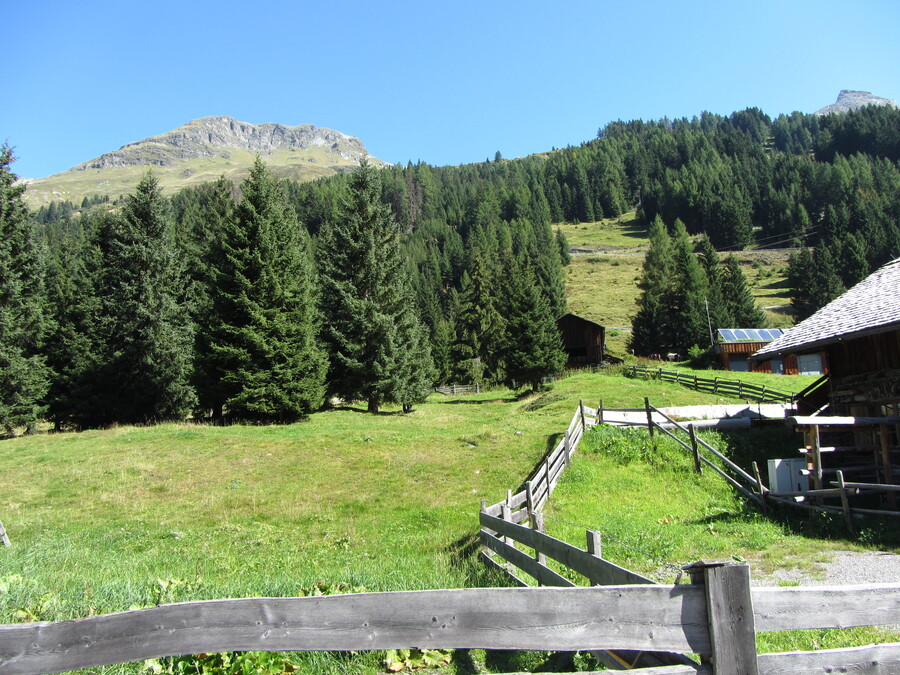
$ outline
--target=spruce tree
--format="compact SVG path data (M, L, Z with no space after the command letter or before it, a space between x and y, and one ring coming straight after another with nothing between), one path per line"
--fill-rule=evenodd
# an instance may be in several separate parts
M738 261L734 256L728 256L724 262L724 269L721 275L722 285L721 298L732 320L732 327L741 328L766 328L766 317L754 299Z
M258 156L242 187L243 198L232 218L221 185L210 215L209 226L220 230L208 255L209 265L210 328L203 331L197 350L210 361L202 367L208 381L204 401L216 414L223 408L230 418L285 422L296 420L321 406L324 396L325 357L317 340L316 282L309 236L296 219L276 178Z
M45 273L43 256L33 237L24 200L25 185L17 182L17 177L9 168L14 159L11 149L5 144L0 150L0 425L8 434L21 427L30 432L45 413L43 398L49 386L49 372L44 359L40 352L46 328L44 283Z
M720 328L732 327L736 325L730 305L723 300L725 273L721 266L718 254L707 236L702 236L696 247L698 260L703 268L707 278L708 288L705 300L713 330Z
M693 252L693 248L684 225L680 220L676 220L672 240L673 258L673 282L666 303L666 311L669 312L672 331L671 348L685 355L692 346L704 346L710 343L709 326L706 314L704 301L708 290L708 284L705 273Z
M504 349L505 381L509 386L521 388L527 385L535 392L539 390L543 378L559 373L565 365L566 357L560 333L548 301L536 282L536 275L529 262L522 258L513 258L508 270L509 292L507 307L506 339Z
M193 254L189 270L193 285L193 308L196 326L193 381L198 397L198 416L210 415L215 419L221 419L224 414L225 402L237 389L225 381L228 369L237 367L235 362L214 349L215 344L227 341L225 326L236 320L236 312L229 311L234 308L228 301L240 277L237 267L243 249L235 244L234 237L238 231L236 219L236 204L230 183L221 177L204 191L190 230L189 243ZM248 243L243 238L240 242L247 248Z
M321 304L323 316L322 338L330 358L328 374L328 393L346 400L366 400L370 412L377 413L385 402L401 403L407 410L421 394L433 374L430 354L419 319L412 310L415 305L400 247L400 229L387 206L380 202L380 181L375 169L364 160L351 178L348 192L339 216L323 226L320 249L322 288Z
M667 228L660 217L656 216L650 227L649 235L650 245L643 263L643 271L639 286L641 294L638 300L638 310L632 321L632 332L628 347L635 353L645 355L662 353L668 350L670 343L670 327L665 305L673 275L672 243Z
M481 254L474 250L468 273L464 273L454 318L456 334L451 349L452 360L454 365L453 374L456 381L464 383L481 383L485 381L498 381L502 376L502 347L506 321L500 311L497 293L490 278L488 268L483 262Z
M109 422L139 423L183 419L196 401L190 382L193 335L193 326L187 304L185 269L173 242L173 228L166 201L162 195L157 181L149 171L127 198L120 218L114 221L115 230L109 233L108 258L102 273L101 304L100 350L107 408L100 416Z

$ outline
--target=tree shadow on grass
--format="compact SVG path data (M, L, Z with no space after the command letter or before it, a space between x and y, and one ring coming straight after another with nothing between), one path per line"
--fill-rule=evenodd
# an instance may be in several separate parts
M405 414L402 410L394 410L386 411L380 410L375 413L370 412L368 409L349 405L341 405L328 408L330 410L360 413L377 416L401 416Z

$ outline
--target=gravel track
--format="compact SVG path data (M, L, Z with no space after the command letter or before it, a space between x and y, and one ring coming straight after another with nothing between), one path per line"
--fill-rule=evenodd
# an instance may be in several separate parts
M753 585L776 585L780 582L795 582L802 586L844 585L894 583L900 583L900 554L877 551L858 552L854 551L835 552L830 562L816 563L822 572L812 574L793 569L780 569L769 575L761 576L753 580Z

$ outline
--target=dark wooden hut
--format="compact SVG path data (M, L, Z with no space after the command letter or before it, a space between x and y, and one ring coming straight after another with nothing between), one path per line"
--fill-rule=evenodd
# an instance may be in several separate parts
M568 312L557 320L557 325L560 331L567 356L566 368L579 368L602 363L605 350L605 329L602 325Z

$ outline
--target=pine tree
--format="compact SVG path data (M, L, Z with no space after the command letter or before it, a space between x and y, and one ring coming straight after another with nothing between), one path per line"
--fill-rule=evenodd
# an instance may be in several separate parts
M814 313L818 307L814 282L814 262L811 250L804 247L798 254L793 254L789 257L787 278L791 291L791 306L795 321L799 322Z
M17 182L17 176L9 170L14 158L10 148L4 144L0 150L0 425L10 434L21 426L30 432L45 413L43 398L49 386L49 373L44 357L40 354L46 326L45 313L44 276L45 272L43 256L33 237L24 200L25 185Z
M724 270L723 272L718 254L707 236L702 236L696 247L698 260L703 268L707 278L708 286L705 303L713 330L720 328L732 327L736 325L730 305L724 301L723 296Z
M676 220L672 239L673 259L673 282L666 303L672 329L672 348L682 354L686 354L692 345L703 346L709 343L710 338L704 299L707 295L708 283L704 272L693 252L693 248L684 225L680 220Z
M454 367L453 376L460 383L481 383L485 381L499 381L502 377L502 348L506 322L498 306L498 296L481 255L474 250L470 268L463 278L454 319L456 332L451 351Z
M195 394L189 382L192 352L193 329L186 301L186 283L183 264L174 245L168 207L155 178L148 172L129 196L109 240L109 258L102 274L105 280L102 286L102 344L98 345L101 354L107 407L104 417L110 422L139 423L183 418L195 403Z
M732 327L743 328L766 328L766 319L762 310L758 307L737 259L733 255L725 258L722 278L722 301L732 319Z
M389 208L380 202L380 181L375 169L364 160L352 177L340 217L324 225L321 241L322 310L324 319L322 336L331 360L328 373L328 392L347 400L366 400L370 412L377 413L383 403L394 402L403 404L405 409L415 402L415 390L421 391L432 374L431 360L419 319L412 311L415 304L405 265L400 254L399 226L392 217Z
M638 311L632 321L632 332L628 347L636 353L645 355L665 353L671 344L668 316L664 307L673 275L672 245L668 230L658 215L651 224L649 234L650 246L644 261L642 277L639 283L641 294L638 300Z
M191 228L189 240L191 252L189 270L193 285L192 289L194 318L197 329L195 337L193 381L198 399L199 415L211 414L214 419L222 419L227 399L236 392L236 387L226 382L227 369L236 367L236 362L224 356L224 350L215 351L214 345L227 340L225 327L230 321L238 320L233 304L229 303L240 275L237 265L244 250L233 239L239 231L236 219L236 204L233 196L231 183L221 177L204 191ZM241 237L240 243L246 247L249 243Z
M539 390L543 378L559 373L565 365L566 357L556 319L545 296L537 285L535 272L527 261L513 258L508 273L510 295L507 301L507 314L506 337L504 349L505 381L509 386L521 388L527 385L535 392Z
M295 420L320 407L324 397L325 358L317 339L316 283L309 236L296 219L276 178L258 156L242 187L243 198L232 218L229 211L222 185L209 213L209 226L220 231L209 253L210 328L203 331L197 350L210 362L202 368L208 383L204 393L204 403L216 413L223 408L231 418L286 422Z

